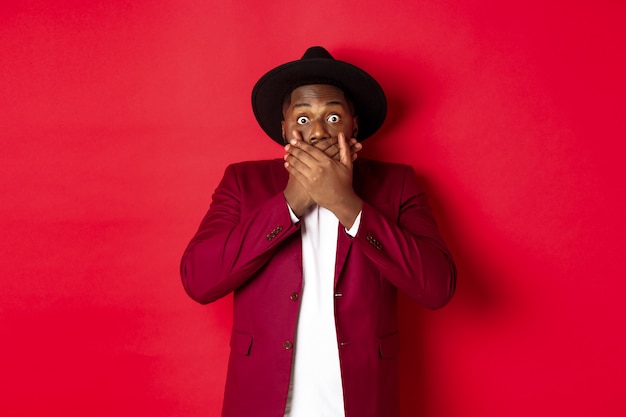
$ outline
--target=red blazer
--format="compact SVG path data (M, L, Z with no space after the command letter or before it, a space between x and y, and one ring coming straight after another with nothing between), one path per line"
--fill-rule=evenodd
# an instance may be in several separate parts
M234 312L230 355L223 407L224 417L283 417L290 379L302 281L301 243L299 226L292 224L283 194L288 178L282 159L239 163L229 166L215 193L209 210L183 256L181 267L182 282L189 296L201 303L209 303L234 291ZM335 316L346 417L398 417L397 355L398 347L397 289L433 310L446 304L454 292L456 273L450 254L441 238L422 191L416 183L413 170L407 166L358 159L354 165L354 190L364 200L359 231L352 239L340 224L335 271Z

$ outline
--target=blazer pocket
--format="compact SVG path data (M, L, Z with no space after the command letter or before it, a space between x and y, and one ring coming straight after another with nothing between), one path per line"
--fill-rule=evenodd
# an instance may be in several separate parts
M250 334L234 331L233 332L230 341L230 346L231 350L240 354L247 356L250 354L253 338Z
M386 336L381 337L379 341L379 353L381 358L391 358L396 357L399 351L399 332L396 332Z

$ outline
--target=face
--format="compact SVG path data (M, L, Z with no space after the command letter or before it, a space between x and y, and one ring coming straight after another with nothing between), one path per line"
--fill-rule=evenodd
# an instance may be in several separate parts
M339 88L331 85L319 84L301 86L293 90L290 96L283 105L283 117L282 126L283 138L292 139L294 129L299 132L305 142L313 144L325 140L337 137L342 131L347 139L355 137L358 131L357 118L354 114L353 106L346 98L343 91Z

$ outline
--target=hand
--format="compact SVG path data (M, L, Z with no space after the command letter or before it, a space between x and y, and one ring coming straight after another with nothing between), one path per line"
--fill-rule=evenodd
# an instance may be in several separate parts
M287 186L284 191L285 198L292 210L300 218L315 202L304 188L301 183L290 174ZM317 142L312 146L324 152L328 157L340 161L340 149L338 143L338 137L325 139ZM353 137L350 141L350 150L352 162L357 159L357 153L362 149L362 145ZM292 140L303 141L300 131L294 130L292 133Z
M362 202L352 189L352 167L353 155L349 144L344 134L340 133L337 139L337 144L339 151L339 160L332 158L316 146L307 143L294 137L286 147L285 166L290 175L290 183L294 187L292 177L298 180L304 190L315 203L332 211L346 228L351 227L362 207ZM290 187L289 183L284 193L294 212L298 213L291 204L287 192ZM332 152L332 145L323 148Z
M326 155L335 160L339 161L340 155L338 141L338 137L334 137L315 142L313 145L318 149L322 150ZM362 144L358 142L355 138L351 138L349 141L352 160L353 161L357 159L357 153L363 148ZM300 134L296 131L294 131L293 139L302 140Z
M287 185L283 193L286 200L289 206L297 217L299 218L306 213L306 212L315 202L301 184L294 176L290 174Z

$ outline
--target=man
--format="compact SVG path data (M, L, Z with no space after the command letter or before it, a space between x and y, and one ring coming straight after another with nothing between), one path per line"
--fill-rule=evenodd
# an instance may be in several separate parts
M180 272L185 290L196 301L207 304L234 291L234 313L230 355L223 410L225 417L300 417L305 416L398 417L397 356L398 346L397 289L429 308L438 308L446 304L455 290L456 270L410 167L355 158L361 143L381 126L386 114L386 99L380 86L370 75L350 64L335 60L323 47L309 48L301 59L279 66L263 76L253 88L252 103L257 121L270 138L286 147L283 160L245 162L229 166L215 193L209 210L183 256Z

